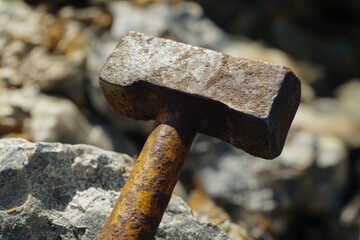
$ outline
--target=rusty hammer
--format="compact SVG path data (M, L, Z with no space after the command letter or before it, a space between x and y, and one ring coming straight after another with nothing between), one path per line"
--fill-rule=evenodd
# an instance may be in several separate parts
M121 193L110 216L100 233L99 239L153 239L178 178L181 166L195 136L199 132L221 139L253 155L269 159L276 157L281 153L288 131L300 101L300 82L290 69L279 65L233 57L217 52L164 39L148 36L135 32L127 32L108 59L100 73L100 85L107 100L114 110L135 119L144 120L156 119L153 128Z

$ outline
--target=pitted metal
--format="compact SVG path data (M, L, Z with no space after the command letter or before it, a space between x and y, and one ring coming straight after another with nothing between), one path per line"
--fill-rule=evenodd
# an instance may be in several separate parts
M180 168L197 132L202 132L221 139L256 156L272 159L281 153L288 131L300 101L300 82L288 68L279 65L233 57L221 53L168 40L149 36L134 32L129 32L122 39L114 51L109 57L100 73L100 85L107 100L115 111L136 119L148 120L156 119L153 131L147 140L128 181L125 185L110 217L99 235L99 239L152 239L160 222L177 180Z

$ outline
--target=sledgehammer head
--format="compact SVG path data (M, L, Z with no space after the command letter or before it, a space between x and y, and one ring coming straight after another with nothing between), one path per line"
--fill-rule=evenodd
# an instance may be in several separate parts
M255 156L266 158L274 158L281 153L288 131L300 101L300 83L296 76L286 67L263 62L233 57L221 53L168 40L144 35L136 32L128 32L122 39L114 51L109 57L100 73L100 85L106 98L114 110L135 119L144 120L154 119L164 107L174 104L181 105L186 111L190 111L202 118L200 132L219 138Z

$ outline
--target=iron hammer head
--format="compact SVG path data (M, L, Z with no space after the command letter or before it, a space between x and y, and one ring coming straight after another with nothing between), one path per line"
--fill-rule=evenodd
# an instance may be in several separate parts
M283 66L257 61L234 57L210 50L168 40L144 35L136 32L127 32L101 69L99 82L106 98L114 110L135 119L144 120L154 119L165 106L174 103L184 106L200 116L202 120L200 132L219 138L253 155L268 159L278 156L281 152L290 126L300 101L300 82L290 69Z

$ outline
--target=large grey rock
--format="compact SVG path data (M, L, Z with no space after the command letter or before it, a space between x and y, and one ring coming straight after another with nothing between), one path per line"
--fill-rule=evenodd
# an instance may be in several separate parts
M114 204L120 190L127 178L134 162L129 156L99 149L94 147L83 145L68 145L56 143L32 143L18 139L1 139L0 144L0 239L94 239L97 235ZM179 198L173 197L168 207L155 239L230 239L226 234L214 225L201 223L193 216L188 206Z

